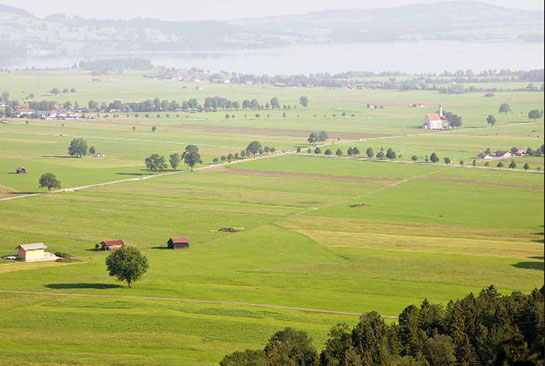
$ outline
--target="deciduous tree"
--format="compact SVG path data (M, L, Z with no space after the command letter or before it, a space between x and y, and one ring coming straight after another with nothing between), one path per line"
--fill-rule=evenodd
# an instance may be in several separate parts
M149 267L148 261L146 257L140 253L138 249L131 247L123 247L123 248L113 252L107 257L106 262L107 268L110 276L116 277L117 280L122 281L126 281L129 288L131 288L133 282L139 280L147 271Z
M56 177L53 173L43 173L39 180L39 187L42 188L47 188L49 193L50 193L51 189L53 189L57 188L57 189L61 188L61 183Z

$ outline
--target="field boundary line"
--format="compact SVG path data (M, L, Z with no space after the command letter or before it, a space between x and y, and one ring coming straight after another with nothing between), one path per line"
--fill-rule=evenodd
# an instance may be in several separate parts
M143 296L121 295L82 294L75 293L73 294L65 293L43 292L19 291L0 290L0 293L28 295L53 296L76 297L107 298L130 299L165 301L188 303L206 304L225 305L235 305L252 307L271 308L316 313L342 315L363 316L367 313L348 312L298 307L277 305L261 304L241 302L223 301L186 299L174 298L152 297ZM381 315L382 318L389 319L398 319L398 316Z

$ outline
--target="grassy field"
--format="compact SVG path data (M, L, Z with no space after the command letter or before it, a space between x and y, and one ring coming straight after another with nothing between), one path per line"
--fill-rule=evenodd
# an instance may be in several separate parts
M150 175L142 162L148 154L180 152L188 142L199 145L206 166L216 157L240 151L254 138L283 152L305 147L309 131L328 130L332 149L391 147L402 154L401 163L339 159L289 154L149 179L0 202L0 256L13 254L20 243L45 242L51 252L64 251L82 260L74 263L14 263L0 259L0 290L95 295L100 297L61 296L0 293L0 365L217 365L225 354L240 349L261 347L274 332L286 326L307 330L317 347L323 347L329 329L338 322L356 323L358 316L250 306L260 304L361 313L371 311L396 316L409 304L418 304L424 299L443 304L494 283L501 292L528 291L543 285L543 174L513 170L476 169L407 162L414 153L422 158L432 152L469 162L483 149L508 149L513 146L538 147L543 143L543 122L532 123L519 113L544 106L542 92L497 92L495 99L475 95L445 95L429 92L364 91L209 85L198 91L192 84L146 79L134 73L115 76L115 82L93 83L89 74L69 72L16 72L0 74L0 84L14 96L34 93L36 98L51 99L47 92L54 87L77 88L77 93L61 96L84 104L91 98L99 101L202 97L216 95L237 99L255 97L264 101L278 95L282 103L296 104L300 95L308 95L312 105L288 112L264 111L259 119L249 112L236 112L237 117L227 120L221 111L178 116L101 118L82 121L16 121L0 126L0 198L41 191L36 181L43 172L55 172L65 188ZM130 289L106 275L105 253L93 249L97 242L117 238L140 249L150 260L150 271ZM419 127L424 113L435 111L439 104L464 117L464 128L447 133L422 131ZM83 137L106 157L67 158L67 147L72 137ZM485 116L496 112L500 101L509 101L515 113L499 117L495 129L486 127ZM189 236L192 248L180 251L164 250L168 237ZM249 303L242 304L210 304L120 297L129 296ZM543 158L517 158L519 169L527 159L533 168L543 165ZM368 102L385 104L386 109L371 111L363 106ZM425 103L429 108L406 108L412 102ZM221 227L236 227L237 233L217 232ZM19 165L27 168L27 175L13 174ZM356 117L341 118L343 110Z

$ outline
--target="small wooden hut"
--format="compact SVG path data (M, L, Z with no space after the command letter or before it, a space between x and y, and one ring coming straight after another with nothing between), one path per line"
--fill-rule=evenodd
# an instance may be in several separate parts
M238 231L234 228L230 227L225 227L220 229L219 228L219 232L229 232L231 233L236 232Z
M172 237L174 238L170 238L167 242L168 248L173 249L188 249L189 247L189 239L185 237Z
M123 248L124 244L125 243L121 240L111 240L109 241L103 241L100 243L103 251L114 251Z
M23 167L18 167L16 170L16 174L26 174L26 169Z

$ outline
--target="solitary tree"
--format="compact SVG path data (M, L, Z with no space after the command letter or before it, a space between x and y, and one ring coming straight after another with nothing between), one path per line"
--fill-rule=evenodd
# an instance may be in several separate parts
M157 129L156 125L155 127L154 125L151 129L152 133L156 133L155 132Z
M306 108L308 106L309 102L309 101L308 97L304 96L301 96L299 99L299 103L304 107Z
M497 165L498 168L503 168L504 164L501 162L500 161Z
M491 126L489 127L494 127L497 121L496 120L495 116L493 115L488 115L487 120L486 118L487 123Z
M93 146L92 145L89 149L89 153L93 155L96 153L96 148Z
M174 153L169 156L169 162L173 170L174 168L175 172L181 161L181 155L178 153Z
M337 149L336 151L336 155L338 156L342 156L343 155L343 151L341 149Z
M157 173L167 168L168 166L165 160L164 156L162 156L158 154L153 154L151 155L145 159L145 163L148 170L153 171Z
M513 111L508 103L504 103L500 105L499 109L499 113L505 113L503 114L507 115L507 113L511 113Z
M539 110L535 109L537 110L531 110L528 114L528 118L535 120L533 121L536 122L537 122L537 119L539 119L542 117L543 113L544 112Z
M137 131L136 130L136 128L134 125L132 128L133 132Z
M528 163L525 163L523 168L525 169L523 170L528 170L530 167Z
M354 147L353 150L353 155L359 155L360 153L359 149L356 147Z
M509 166L509 168L514 169L518 166L517 165L515 161L516 160L512 160Z
M430 158L429 158L432 163L435 163L439 161L439 158L435 152L433 152L430 156Z
M107 257L106 262L107 268L110 276L116 277L117 281L126 281L129 288L132 288L132 282L139 280L145 272L146 273L149 267L148 261L146 257L142 255L138 249L131 247L126 247L113 252Z
M43 173L39 180L39 187L42 188L46 188L48 189L48 193L50 193L51 189L57 188L57 189L61 188L61 183L56 177L53 173Z
M199 149L198 146L194 145L186 145L184 153L183 151L182 157L184 161L184 163L190 167L190 170L193 170L194 166L199 163L201 163L201 157L199 153Z
M411 158L411 160L416 162L418 160L418 156L417 155L413 155Z
M315 154L321 154L321 149L318 147L316 147L314 151Z
M81 138L77 138L72 140L68 149L69 154L72 156L81 157L85 155L87 155L88 150L88 146L86 141Z
M444 160L445 164L451 164L452 161L451 160L449 157L444 157Z
M324 154L327 155L332 155L332 153L331 148L330 150L329 148L325 150Z
M247 146L246 151L250 153L255 157L255 156L259 151L262 147L261 143L257 141L253 141Z
M367 158L372 158L374 156L374 152L372 148L370 146L368 149L367 147L366 154L369 157Z

